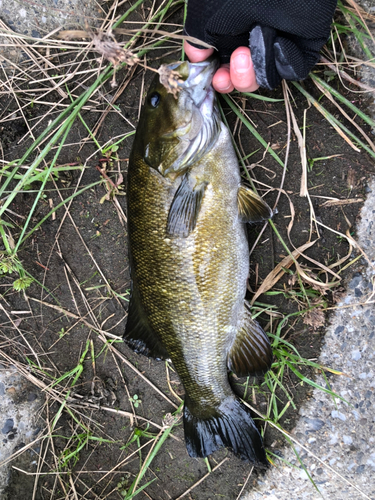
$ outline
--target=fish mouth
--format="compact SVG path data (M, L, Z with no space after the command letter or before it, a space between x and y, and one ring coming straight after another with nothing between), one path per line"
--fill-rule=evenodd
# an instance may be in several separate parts
M170 68L179 72L184 79L179 85L181 91L186 92L191 100L193 105L199 112L200 117L199 121L201 125L196 135L192 137L187 141L183 139L184 132L190 128L190 124L184 125L179 131L180 140L185 144L184 150L177 160L165 170L164 174L170 174L174 171L178 175L182 174L188 168L204 156L214 145L219 135L221 128L219 111L216 102L216 97L215 92L212 86L212 78L219 66L219 61L212 57L199 63L191 63L187 61L183 63L179 63Z
M207 112L212 111L213 104L215 96L215 93L212 86L212 78L219 66L219 61L215 58L212 57L199 63L192 63L188 62L188 66L189 70L188 77L181 85L189 94L196 107L199 108L202 114L207 114Z
M196 108L198 108L202 114L203 117L210 117L215 104L215 92L212 86L212 80L213 76L219 67L219 63L218 59L212 56L204 61L197 63L192 63L188 61L168 64L168 69L175 71L180 74L181 79L178 85L179 89L188 93Z

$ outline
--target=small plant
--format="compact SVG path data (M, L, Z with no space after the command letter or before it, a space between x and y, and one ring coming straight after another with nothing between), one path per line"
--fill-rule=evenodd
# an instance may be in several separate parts
M133 405L135 408L139 408L138 407L142 402L139 398L137 394L134 394L133 396L129 398L129 400Z
M66 333L65 328L61 328L61 329L58 333L60 339L64 337Z
M69 445L63 450L59 458L59 465L58 469L61 470L64 468L70 470L78 463L80 457L80 453L82 449L88 445L90 441L102 443L113 443L114 441L93 436L90 432L84 432L70 437L60 436L55 436L57 437L68 440Z
M0 275L7 274L18 273L19 276L20 277L13 282L13 289L16 291L23 291L27 289L31 284L34 281L32 277L26 275L26 272L21 263L13 252L9 249L6 250L8 251L0 253ZM1 230L1 224L0 227Z
M25 276L19 278L13 282L13 286L14 290L19 291L23 291L27 289L31 284L33 282L33 278Z

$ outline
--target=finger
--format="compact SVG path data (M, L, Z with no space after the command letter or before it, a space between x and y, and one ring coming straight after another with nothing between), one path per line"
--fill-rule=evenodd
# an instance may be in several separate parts
M234 90L234 87L231 81L229 64L225 64L227 65L223 65L218 69L213 78L212 84L214 88L217 92L225 94L230 92Z
M200 62L205 60L210 56L211 56L214 50L215 49L199 49L190 45L185 39L184 44L184 49L187 56L192 63Z
M256 77L249 47L239 47L232 53L230 61L230 78L235 88L242 92L252 92L260 88L256 81Z

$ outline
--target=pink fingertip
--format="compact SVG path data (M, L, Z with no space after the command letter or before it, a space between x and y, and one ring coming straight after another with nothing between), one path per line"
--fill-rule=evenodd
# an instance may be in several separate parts
M232 53L230 63L230 77L233 84L236 89L242 92L250 92L255 91L258 87L254 67L252 62L250 50L246 47L239 47Z
M184 44L184 48L185 52L189 59L191 63L201 62L205 60L212 55L214 49L199 49L190 45L185 39Z
M229 66L225 65L220 67L215 74L213 78L213 82L212 83L215 90L220 93L227 93L231 92L234 88L230 78Z

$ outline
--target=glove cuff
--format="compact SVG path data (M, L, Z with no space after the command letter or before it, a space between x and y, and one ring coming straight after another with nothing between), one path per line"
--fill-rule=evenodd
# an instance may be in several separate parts
M281 78L277 71L275 64L274 41L276 34L276 30L272 28L258 25L251 30L249 40L249 45L257 82L259 86L271 90L278 86L281 82Z

